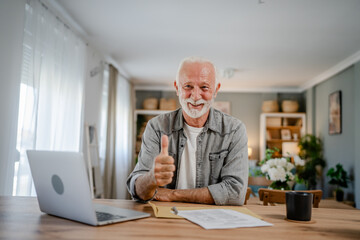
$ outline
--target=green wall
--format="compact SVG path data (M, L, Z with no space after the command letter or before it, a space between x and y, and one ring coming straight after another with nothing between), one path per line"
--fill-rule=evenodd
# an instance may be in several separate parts
M358 62L358 63L354 65L354 92L353 90L354 98L354 109L355 113L354 128L353 127L355 134L354 144L355 158L354 157L355 165L354 178L355 186L355 199L356 207L360 209L360 129L359 125L360 121L360 70L360 62Z
M358 94L360 86L359 80L360 64L357 63L311 89L307 90L307 97L312 97L313 105L308 99L308 105L313 107L308 107L307 111L313 120L314 125L313 132L323 140L324 155L327 165L324 171L323 181L324 197L330 197L332 194L333 187L328 184L329 178L325 176L327 171L330 167L334 167L337 163L341 163L352 179L347 189L345 189L345 198L351 201L355 201L358 209L360 205L359 186L359 178L356 177L360 172L359 168L360 144L360 130L357 123L360 123L360 112L359 105L360 99ZM342 134L331 135L328 132L329 94L339 90L342 92Z

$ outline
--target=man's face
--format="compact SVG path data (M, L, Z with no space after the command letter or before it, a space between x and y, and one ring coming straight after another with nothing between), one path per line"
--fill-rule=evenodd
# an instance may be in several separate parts
M179 99L181 105L186 114L193 118L198 118L202 116L208 112L213 102L217 92L218 88L216 90L215 83L215 70L212 64L208 63L201 63L196 62L192 63L184 63L179 75L179 86L176 86L177 92Z

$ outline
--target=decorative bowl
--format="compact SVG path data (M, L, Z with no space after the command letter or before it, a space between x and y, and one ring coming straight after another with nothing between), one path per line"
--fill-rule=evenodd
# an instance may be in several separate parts
M297 101L289 100L286 100L282 101L282 111L288 113L293 113L298 111L299 107L299 105Z
M266 101L263 101L262 106L262 111L266 113L274 112L278 112L279 110L279 106L277 100L270 100Z

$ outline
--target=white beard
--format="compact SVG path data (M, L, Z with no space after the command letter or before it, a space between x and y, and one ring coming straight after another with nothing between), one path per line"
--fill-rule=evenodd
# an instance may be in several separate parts
M191 98L183 99L180 93L179 97L179 101L182 107L182 108L186 113L186 114L192 118L198 118L204 115L209 110L212 105L214 101L214 97L210 100L208 101L201 99L197 101L192 100ZM193 105L195 105L204 104L201 110L194 109L190 109L188 106L188 103L190 103Z

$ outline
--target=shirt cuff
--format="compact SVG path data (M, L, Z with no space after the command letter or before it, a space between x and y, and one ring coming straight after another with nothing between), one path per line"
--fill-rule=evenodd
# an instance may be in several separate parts
M222 185L218 184L213 184L215 185L209 185L208 188L216 205L226 205L227 193L227 191L223 191L222 189Z
M209 185L208 188L213 198L216 205L228 205L239 206L243 205L247 188L246 187L245 192L242 192L232 198L229 194L229 191L231 191L226 188L226 184L225 182L221 182L213 185Z
M146 200L141 199L136 193L135 188L135 183L138 177L142 176L142 174L137 174L139 175L135 175L131 180L130 185L130 192L132 196L133 199L141 203L148 203L148 202L153 200L157 193L157 188L154 193L154 194L150 199Z

